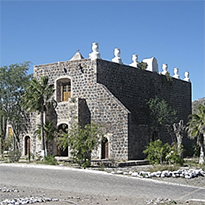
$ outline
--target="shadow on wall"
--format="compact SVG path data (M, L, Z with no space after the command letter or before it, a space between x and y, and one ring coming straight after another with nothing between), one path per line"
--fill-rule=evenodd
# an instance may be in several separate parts
M91 124L91 113L87 104L87 103L86 99L79 99L79 105L78 116L79 124L82 128L83 127L88 124Z

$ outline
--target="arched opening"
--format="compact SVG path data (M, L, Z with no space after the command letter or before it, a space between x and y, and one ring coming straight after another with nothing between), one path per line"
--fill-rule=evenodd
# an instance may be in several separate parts
M67 133L68 131L68 125L66 124L60 124L58 127L58 131L59 135L63 135L63 133ZM68 146L66 149L58 148L57 147L57 151L56 155L59 156L68 156Z
M56 98L57 102L64 102L68 101L69 98L71 98L71 80L68 78L60 78L62 79L58 79L56 82Z
M109 144L108 143L108 139L104 137L103 138L101 142L101 159L107 159L109 157L108 154L108 148Z
M27 136L25 138L25 155L28 155L30 152L30 138L31 137Z

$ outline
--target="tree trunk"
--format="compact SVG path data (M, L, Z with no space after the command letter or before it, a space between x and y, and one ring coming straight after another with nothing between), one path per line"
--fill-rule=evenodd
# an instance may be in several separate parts
M41 155L44 159L45 155L45 147L44 132L44 113L43 110L40 114L41 124Z
M200 149L200 155L199 164L203 164L204 162L204 146L201 146Z
M200 153L199 164L203 164L204 162L204 138L205 136L201 135L200 139L199 139Z

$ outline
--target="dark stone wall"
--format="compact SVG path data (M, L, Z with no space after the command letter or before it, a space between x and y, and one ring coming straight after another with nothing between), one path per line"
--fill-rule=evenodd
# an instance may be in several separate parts
M110 92L130 111L129 122L129 159L141 158L145 157L142 152L147 144L146 142L148 142L150 137L147 129L141 125L149 125L147 116L145 110L146 105L146 101L157 96L161 99L165 99L170 106L177 111L177 122L183 118L185 124L188 119L188 115L191 114L191 83L178 79L172 78L172 81L167 81L166 76L153 72L148 71L144 71L133 67L102 60L97 60L97 82L105 85ZM171 142L171 136L167 131L162 129L160 134L162 139L167 142Z

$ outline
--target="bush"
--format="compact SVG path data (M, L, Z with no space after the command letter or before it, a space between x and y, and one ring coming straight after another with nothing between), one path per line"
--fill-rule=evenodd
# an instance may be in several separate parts
M161 164L164 162L168 162L171 164L179 164L179 165L183 164L183 158L181 158L180 153L182 153L182 148L179 150L178 151L177 144L174 144L171 146L166 143L167 144L163 144L161 140L157 140L153 142L150 142L149 144L143 152L148 155L146 159L149 160L150 164Z
M100 137L103 135L100 129L102 127L101 126L95 123L90 123L92 124L88 124L84 127L82 127L78 124L74 124L69 130L69 131L58 138L59 147L64 149L69 145L71 150L71 154L75 163L78 163L80 166L85 167L89 167L91 164L91 152L97 148L100 142Z
M148 159L151 164L160 164L158 163L162 164L165 159L165 158L169 152L169 146L166 142L166 144L162 144L162 141L160 140L155 140L157 141L150 142L148 146L147 145L146 150L142 151L146 154L147 154L147 161Z
M18 150L13 150L15 151L11 151L8 153L9 161L13 163L14 162L18 162L21 156L21 152Z
M170 147L170 151L166 157L165 157L167 161L171 164L177 164L182 165L184 161L180 154L181 152L182 154L182 150L183 150L181 146L180 150L178 150L177 145L178 144L174 144Z
M51 156L45 156L44 159L44 163L50 165L57 165L58 164L56 159L55 159L54 155L49 155Z

